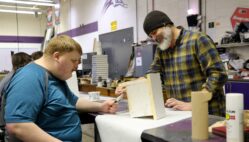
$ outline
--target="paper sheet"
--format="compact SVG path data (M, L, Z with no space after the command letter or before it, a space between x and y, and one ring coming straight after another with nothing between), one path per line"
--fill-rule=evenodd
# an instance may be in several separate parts
M128 112L119 112L115 115L108 114L104 115L99 115L97 116L95 121L96 121L97 126L102 142L141 142L141 135L144 130L161 126L173 123L180 120L191 117L191 111L172 111L168 109L166 109L166 117L162 119L156 120L151 119L153 118L132 118L130 117Z

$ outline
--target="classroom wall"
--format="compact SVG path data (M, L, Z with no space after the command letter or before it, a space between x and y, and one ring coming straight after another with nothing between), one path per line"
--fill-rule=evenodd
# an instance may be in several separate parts
M1 20L0 23L1 30L0 31L0 71L5 70L10 70L12 69L10 51L19 52L23 51L24 52L31 53L35 51L40 50L41 44L44 34L46 27L46 19L45 15L38 15L37 17L34 15L23 14L5 13L0 13Z
M230 19L232 16L237 7L248 8L249 10L249 4L248 0L203 0L203 4L207 5L204 7L203 5L203 9L204 11L206 6L206 32L214 41L219 43L220 44L222 37L224 37L226 33L226 31L235 31L232 27L231 21ZM248 53L249 51L249 46L245 46L247 47L238 47L227 49L230 51L228 52L237 53L242 59L246 60L249 59ZM208 25L210 22L214 22L214 28L209 28Z
M173 0L175 1L167 0L122 0L123 4L127 4L127 8L119 6L114 6L116 1L112 0L92 0L94 1L71 0L70 4L66 4L71 10L69 18L70 22L62 22L61 27L65 23L69 23L69 29L76 28L89 23L96 21L98 22L98 30L94 32L79 36L73 37L82 45L84 53L92 52L93 48L93 44L94 38L98 38L99 34L111 32L111 22L117 21L117 30L124 29L130 27L134 27L134 42L139 42L148 38L144 32L143 27L143 22L146 14L152 10L160 10L166 12L176 26L180 25L187 29L188 29L186 17L187 17L187 10L192 9L194 14L198 14L200 9L199 4L199 0ZM224 36L226 31L233 31L231 24L230 19L234 11L238 7L244 7L249 8L248 0L201 0L201 6L204 11L202 11L203 16L202 21L206 21L205 29L201 29L205 32L216 42L220 43L221 38ZM235 52L239 54L243 59L249 59L246 54L249 49L245 48L237 48L230 51ZM109 1L113 3L113 5L110 5L103 15L103 10L104 4ZM208 28L208 22L212 22L216 23L214 28ZM68 29L64 29L64 31L68 30Z
M0 13L1 20L0 25L1 26L0 35L17 35L17 33L22 36L43 36L44 32L44 30L46 27L45 23L46 18L45 15L38 15L37 17L34 15L28 14L24 14L6 13ZM18 31L17 29L18 27Z
M61 0L60 19L60 25L56 26L56 30L58 34L68 34L78 41L83 48L83 52L87 53L93 51L93 42L95 38L98 39L98 35L101 34L123 29L133 27L134 31L134 41L139 42L146 39L147 37L143 30L143 21L147 13L153 10L160 10L166 12L174 23L177 25L181 25L188 29L186 18L188 9L193 9L195 14L199 12L199 0L121 0ZM230 18L237 6L238 7L244 7L249 8L248 0L202 0L203 17L203 21L206 21L205 29L202 30L212 37L215 42L219 42L224 35L225 31L232 30ZM33 15L18 15L18 34L17 31L17 23L15 14L0 13L1 20L0 25L2 27L0 31L0 36L16 35L36 37L43 36L46 28L46 15L37 18ZM5 54L7 48L19 51L23 48L33 50L37 50L41 47L39 43L20 43L0 42L0 54ZM10 65L6 65L3 61L7 57L0 56L0 71L4 69L10 69ZM210 22L215 22L215 28L208 28L207 24ZM239 53L246 58L244 50L249 50L244 48ZM116 29L112 29L111 22L116 22ZM86 30L90 27L91 30Z
M69 30L78 30L82 29L90 24L97 22L97 29L95 32L94 30L88 33L81 33L83 34L72 37L79 42L83 49L84 53L93 52L93 43L95 38L98 39L98 35L101 34L111 32L117 30L123 29L136 26L136 5L134 0L123 0L119 2L107 0L94 0L88 1L84 0L73 0L69 1L61 1L61 23L58 27L58 33L62 33ZM111 23L116 21L116 28L112 29ZM135 40L136 38L136 34L134 29Z
M247 0L204 0L202 4L206 4L206 33L211 36L214 41L220 43L221 39L225 34L226 31L233 31L233 30L230 19L232 16L234 12L237 7L249 8L249 1ZM211 22L214 22L215 24L214 28L208 28L208 24Z
M61 24L58 28L58 33L59 33L78 28L93 22L98 22L98 31L79 36L76 38L80 43L84 51L88 52L92 52L94 38L98 38L99 34L107 33L115 30L119 30L131 27L135 28L134 29L134 41L137 42L147 39L147 35L144 33L143 26L143 22L145 17L147 13L154 9L157 10L161 10L168 13L176 25L181 25L187 27L186 17L187 15L187 9L192 6L192 7L196 7L198 0L192 0L192 5L187 1L177 0L173 1L157 0L120 0L119 2L112 0L94 0L90 1L74 0L69 1L61 1ZM112 22L116 22L117 27L113 30L111 24ZM83 40L87 35L87 41Z

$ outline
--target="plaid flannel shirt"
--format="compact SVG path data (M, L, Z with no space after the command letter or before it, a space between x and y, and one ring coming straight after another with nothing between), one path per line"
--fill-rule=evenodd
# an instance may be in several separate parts
M191 102L191 91L199 91L205 87L212 92L213 96L209 103L209 114L224 116L225 114L225 98L223 90L223 86L227 80L227 75L225 69L217 51L213 42L208 36L202 33L198 32L193 32L182 29L174 47L163 51L158 48L156 50L154 60L148 72L148 73L155 72L160 72L164 88L166 92L168 98L175 98L187 102Z

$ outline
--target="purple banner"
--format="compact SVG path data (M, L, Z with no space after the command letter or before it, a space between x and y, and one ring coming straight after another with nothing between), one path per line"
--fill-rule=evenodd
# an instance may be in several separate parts
M23 36L0 36L0 43L42 43L44 38L45 37L39 37Z
M21 36L0 36L0 43L42 43L44 39L44 37ZM71 37L74 37L90 33L98 31L98 22L94 22L89 24L70 30L59 34L60 35L65 34Z
M95 22L85 25L82 26L68 31L58 34L60 35L65 34L71 37L74 37L90 33L98 31L98 22Z

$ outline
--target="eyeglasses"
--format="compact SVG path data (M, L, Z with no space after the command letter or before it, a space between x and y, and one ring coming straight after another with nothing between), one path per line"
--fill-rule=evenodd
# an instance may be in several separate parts
M158 30L164 27L171 27L173 25L167 24L168 25L163 24L163 26L155 29L149 34L150 39L151 38L153 38L153 36L157 34Z
M149 34L149 36L152 40L154 35L155 36L159 28L158 28L154 30Z

